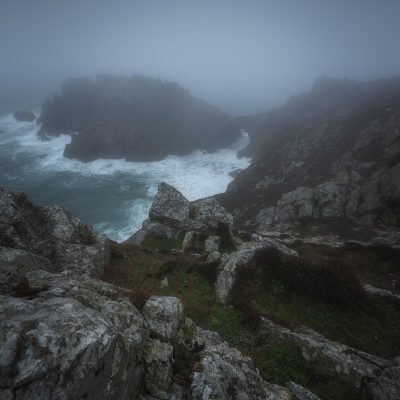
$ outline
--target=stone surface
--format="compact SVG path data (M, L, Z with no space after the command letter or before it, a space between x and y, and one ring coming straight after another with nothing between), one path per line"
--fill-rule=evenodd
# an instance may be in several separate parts
M209 253L206 260L206 263L211 263L218 262L221 258L221 253L218 251L214 251L210 253Z
M146 302L143 309L143 314L147 321L152 332L159 337L165 340L172 339L176 334L179 324L183 317L183 306L180 300L175 297L165 296L152 296Z
M172 380L173 348L171 344L161 342L158 340L152 340L147 344L145 364L146 362L145 382L146 388L150 394L158 399L169 400L172 398L170 391Z
M263 238L260 242L252 242L249 247L240 249L221 259L220 266L215 288L218 301L225 304L229 299L229 294L234 284L238 268L242 267L250 263L253 259L257 251L266 248L272 248L276 249L284 254L293 255L294 257L298 253L276 240Z
M294 382L290 382L286 384L286 388L289 390L292 395L292 400L321 400L320 398L309 390Z
M368 399L377 400L395 400L399 399L400 393L400 367L397 366L385 369L379 377L372 379L364 389L364 397Z
M329 340L320 334L308 328L302 328L297 331L293 331L277 324L265 318L262 318L262 328L265 334L282 341L293 345L300 348L304 359L320 374L331 375L335 375L340 379L357 388L362 388L368 381L381 375L382 372L393 365L392 361L363 352L340 343Z
M209 236L205 241L205 253L208 254L215 251L219 251L220 250L221 240L219 236L214 236L216 235L212 236Z
M149 212L150 221L155 221L166 225L178 228L180 227L184 227L189 216L190 202L176 189L172 186L165 183L166 182L161 182L158 186L158 190Z
M185 323L194 332L189 341L184 335L180 337L188 349L200 350L200 365L193 374L191 385L191 392L193 400L217 400L233 398L235 399L270 400L290 400L290 395L288 390L282 387L268 383L264 380L254 368L250 358L242 355L238 350L231 347L225 342L221 341L219 335L215 332L204 330L194 325L193 322L187 319Z

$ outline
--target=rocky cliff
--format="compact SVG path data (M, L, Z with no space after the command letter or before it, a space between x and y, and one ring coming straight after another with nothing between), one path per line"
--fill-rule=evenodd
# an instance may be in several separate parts
M109 262L110 248L108 239L95 233L60 207L34 207L23 194L0 189L0 398L9 400L34 399L143 399L225 399L236 393L235 398L282 400L291 399L290 390L266 382L253 367L251 359L221 340L217 333L201 329L188 319L184 320L184 307L179 299L169 296L153 296L147 300L141 313L129 299L132 294L129 290L115 287L98 279L103 273ZM184 363L183 371L176 367L177 363Z
M249 132L251 143L244 153L253 157L252 165L240 173L229 186L227 192L217 198L234 214L236 227L256 230L261 233L292 228L300 223L318 224L322 222L325 226L333 221L347 222L351 225L363 226L364 233L370 228L381 226L383 230L389 227L399 228L400 222L400 79L396 78L371 82L357 82L327 78L322 78L316 82L310 93L293 97L284 105L253 117L247 117L240 120Z
M71 134L72 140L63 153L66 157L89 161L99 158L123 158L136 161L146 161L159 160L170 154L187 154L196 149L214 151L229 144L240 136L240 130L235 125L230 117L215 107L193 97L176 83L163 82L159 80L137 76L130 78L119 78L111 76L100 76L94 81L87 79L77 79L68 81L63 85L61 93L43 104L40 118L41 128L39 135L43 137L64 134Z

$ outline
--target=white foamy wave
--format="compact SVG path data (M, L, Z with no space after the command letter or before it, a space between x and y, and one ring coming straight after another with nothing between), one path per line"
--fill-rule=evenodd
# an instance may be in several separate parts
M164 181L176 187L191 201L225 191L232 178L230 174L235 170L246 168L249 164L249 158L237 158L237 151L245 147L249 140L247 134L243 133L242 137L230 146L214 153L197 151L185 156L168 156L164 160L155 162L134 162L122 160L101 159L86 163L76 160L63 157L64 148L71 140L70 135L63 135L44 142L38 138L37 133L40 127L36 123L16 122L12 116L0 117L0 153L14 162L15 156L24 160L21 167L24 175L18 190L25 190L23 179L28 180L33 177L37 187L33 189L47 190L50 179L53 185L59 184L60 200L57 196L57 187L52 189L56 194L57 203L68 204L79 202L80 188L85 189L87 185L91 185L94 194L90 198L94 208L102 208L103 184L113 184L112 188L107 185L107 190L111 191L115 205L114 215L120 218L98 217L90 219L96 229L119 241L124 240L141 227L142 221L147 218L149 207L156 192L158 183ZM85 221L85 209L77 208L78 216ZM4 174L5 183L10 182L14 171L6 171L9 178ZM58 183L56 178L62 173L63 181ZM136 197L130 200L129 196L133 191ZM136 188L145 188L140 191L136 193ZM115 219L120 220L116 224Z

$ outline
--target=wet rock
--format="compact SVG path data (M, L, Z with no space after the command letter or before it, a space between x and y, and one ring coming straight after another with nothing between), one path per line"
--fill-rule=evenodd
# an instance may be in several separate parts
M165 296L153 296L146 301L143 310L143 314L147 321L152 332L156 335L165 340L172 339L176 334L179 324L183 317L183 306L180 300L175 297Z
M190 215L191 222L190 223L191 228L195 230L207 230L216 231L221 230L230 231L233 221L233 216L213 197L203 199L191 202Z

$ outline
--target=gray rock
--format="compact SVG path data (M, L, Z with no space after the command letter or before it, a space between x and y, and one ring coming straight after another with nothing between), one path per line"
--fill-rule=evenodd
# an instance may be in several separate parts
M189 216L190 202L174 187L163 182L158 185L158 191L154 199L151 207L149 213L150 220L153 222L158 222L165 225L178 228L185 226Z
M152 332L156 335L163 339L172 339L176 334L179 324L183 317L183 306L180 300L175 297L165 296L152 296L146 302L143 309L143 314L147 321Z
M191 229L198 230L217 230L224 229L230 232L231 227L233 223L233 216L223 207L220 204L214 197L210 197L191 202L190 215L191 220L190 225Z
M157 399L168 400L172 399L170 391L172 381L173 348L171 344L161 342L158 340L150 340L146 350L146 355L145 364L146 362L145 382L146 388L153 397L154 395Z
M221 239L219 236L212 235L214 236L209 236L205 241L205 250L206 254L208 254L215 251L220 251Z
M265 318L262 318L262 328L265 334L272 336L274 338L293 345L300 348L304 357L318 373L328 375L335 375L340 379L357 388L361 388L369 379L378 377L384 369L393 366L392 361L363 352L340 343L329 340L320 334L308 328L304 328L298 331L292 331Z
M379 377L373 379L368 383L364 389L364 396L369 399L376 400L398 400L400 393L400 367L396 367L386 368L383 372Z
M253 367L252 360L248 357L242 355L238 350L228 346L227 342L222 342L218 334L215 332L204 330L194 325L192 321L186 319L185 323L192 329L193 333L188 344L187 339L184 344L190 348L202 349L200 353L200 367L193 374L191 385L191 392L193 400L209 400L213 399L217 400L232 398L239 399L266 400L290 400L290 395L288 390L282 387L266 382Z
M206 260L206 263L211 263L218 262L221 258L221 253L218 251L214 251L210 253L209 253Z
M268 248L273 248L285 254L296 256L298 254L293 250L276 240L263 238L259 243L252 243L250 247L237 250L228 256L222 257L220 265L219 272L215 286L217 299L222 303L226 303L228 301L230 292L234 284L238 268L242 267L250 263L258 250Z
M372 286L368 284L363 284L363 287L365 291L373 295L375 295L387 297L392 298L398 300L400 300L400 295L394 293L386 289L383 289Z
M294 382L290 382L285 385L292 395L293 400L321 400L320 398L309 390Z
M185 252L203 252L204 248L204 239L203 235L199 232L191 230L191 231L186 232L186 233L182 242L182 250Z

